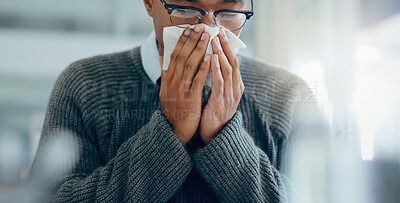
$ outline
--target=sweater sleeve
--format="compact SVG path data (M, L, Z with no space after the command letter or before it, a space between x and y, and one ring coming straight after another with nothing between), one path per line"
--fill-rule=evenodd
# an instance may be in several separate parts
M195 165L198 170L214 190L219 199L223 202L285 202L287 197L286 190L284 182L285 178L270 162L268 157L265 152L256 146L253 140L242 126L242 113L237 110L232 119L228 122L217 136L207 145L197 151L194 156Z
M172 129L164 115L158 110L153 113L149 122L120 146L115 156L107 163L103 163L103 158L99 151L99 146L94 138L94 132L85 129L84 121L78 99L79 92L74 85L79 82L79 78L71 78L71 71L68 73L64 72L57 81L50 98L40 142L31 170L29 188L30 200L40 202L45 200L53 202L166 202L175 193L186 178L193 166L190 156L174 134Z

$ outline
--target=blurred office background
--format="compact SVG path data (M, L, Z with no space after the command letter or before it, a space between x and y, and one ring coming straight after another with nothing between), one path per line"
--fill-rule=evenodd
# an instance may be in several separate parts
M394 194L400 189L400 130L398 126L400 114L400 92L397 88L400 84L400 0L255 0L256 15L247 24L240 38L249 46L242 53L279 65L304 78L316 94L318 104L330 126L330 133L327 137L315 136L306 137L296 146L294 155L289 159L290 165L287 170L297 184L302 185L301 195L293 194L298 202L400 202L399 197ZM30 163L34 155L39 137L50 92L58 75L72 62L86 57L130 49L141 44L152 30L152 21L145 11L142 1L134 0L28 0L0 0L0 202L8 200L10 194L18 192L28 173Z

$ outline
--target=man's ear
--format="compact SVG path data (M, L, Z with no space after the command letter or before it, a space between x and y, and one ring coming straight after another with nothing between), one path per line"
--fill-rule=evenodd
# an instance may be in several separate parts
M154 4L153 0L143 0L145 6L149 16L152 17L153 17L154 13Z

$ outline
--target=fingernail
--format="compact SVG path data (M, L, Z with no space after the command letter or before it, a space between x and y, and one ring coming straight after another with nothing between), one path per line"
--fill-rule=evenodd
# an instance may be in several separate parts
M184 33L185 36L189 36L191 31L189 30L191 29L186 29Z
M218 55L215 55L214 61L218 64L219 58L218 60Z
M205 34L203 33L201 37L201 40L205 40L206 38Z
M200 29L200 25L196 25L194 30L196 31L194 32L200 32L201 28Z
M204 62L208 62L209 58L209 56L207 54L204 59Z

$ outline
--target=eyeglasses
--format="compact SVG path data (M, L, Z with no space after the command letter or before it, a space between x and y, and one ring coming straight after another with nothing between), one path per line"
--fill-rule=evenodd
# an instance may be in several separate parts
M208 14L213 16L214 24L219 25L217 26L222 26L231 31L239 30L245 25L246 21L250 19L254 15L253 6L253 0L251 0L251 11L239 10L231 10L225 9L212 12L208 12L198 8L178 5L168 4L164 0L160 0L164 6L170 16L170 20L173 25L179 27L183 28L187 28L193 25L200 23L204 15Z

